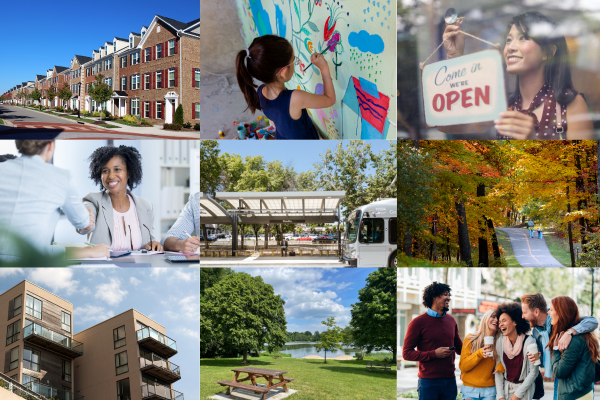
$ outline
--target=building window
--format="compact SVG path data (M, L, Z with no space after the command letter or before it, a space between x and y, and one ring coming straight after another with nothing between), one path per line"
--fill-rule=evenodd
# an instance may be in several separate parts
M160 102L156 102L156 118L158 119L162 119L162 103Z
M144 89L147 90L151 89L150 88L150 74L148 73L146 74L145 75L145 85Z
M168 72L169 76L168 77L168 87L174 87L175 85L175 68L171 68Z
M128 372L127 352L125 351L114 355L116 356L115 357L116 375L119 375Z
M140 88L140 76L138 73L137 75L133 75L131 78L131 90L136 90Z
M120 327L113 330L114 348L115 349L119 348L125 345L126 345L125 332L125 327L124 325Z
M122 77L121 80L121 90L123 91L127 89L127 77Z
M22 384L26 386L31 382L38 383L39 383L39 378L34 377L26 374L23 374L22 377ZM28 387L33 390L36 389L29 386L28 386Z
M19 320L7 326L7 339L6 344L7 346L19 340L19 336L21 324L21 320Z
M71 331L71 315L63 311L61 311L62 313L62 321L61 325L62 329L70 333Z
M156 88L162 88L162 79L161 81L162 75L162 71L161 73L160 71L156 73Z
M200 119L200 103L195 103L195 119Z
M162 58L162 44L157 44L156 49L156 58L158 59Z
M130 385L129 378L128 378L118 381L117 382L117 396L118 394L117 400L130 400Z
M23 358L23 367L36 372L40 372L39 361L40 355L39 351L28 347L24 347Z
M139 64L140 57L140 53L138 52L131 54L132 59L131 64L131 65L135 65Z
M129 48L133 48L133 39L131 36L129 39Z
M169 45L168 54L170 56L175 54L175 39L173 39L168 41L168 47Z
M125 56L126 57L121 57L121 67L123 68L127 67L127 57Z
M195 69L195 88L200 88L200 71L199 69Z
M131 115L139 115L139 99L135 98L136 99L131 99Z
M27 314L39 319L42 319L42 302L36 298L35 298L28 294L26 297L26 312Z
M117 41L113 42L113 53L116 53L116 42Z
M63 360L62 363L62 380L69 382L71 382L71 363L68 361Z
M111 69L112 67L112 59L109 59L105 62L107 62L107 68L105 69Z
M9 371L14 369L18 367L19 361L19 357L18 346L10 350L10 356Z
M144 102L144 118L149 118L150 114L150 106L149 102Z
M22 295L18 295L14 300L13 310L12 317L14 317L21 314L22 308Z
M89 91L89 84L90 83L86 84L86 93L90 92Z
M151 50L150 48L146 48L145 51L145 62L149 62L150 60L150 50Z

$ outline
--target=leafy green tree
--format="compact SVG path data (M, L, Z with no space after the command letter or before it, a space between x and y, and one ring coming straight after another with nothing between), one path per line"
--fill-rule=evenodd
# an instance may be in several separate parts
M270 352L285 344L286 338L286 322L284 308L285 301L279 295L275 295L273 287L264 283L261 276L253 277L245 273L232 273L225 276L213 286L207 289L200 304L201 316L201 347L208 348L215 347L227 350L236 350L243 353L243 363L247 362L248 352L252 350L262 350L265 344Z
M54 85L52 85L47 89L46 93L46 97L51 104L55 98L57 97L56 88Z
M113 92L112 88L102 81L104 77L102 74L98 74L95 78L96 82L90 85L88 92L90 96L95 102L99 104L103 104L112 98Z
M206 290L213 286L227 275L228 275L234 272L229 268L202 268L200 271L200 295L203 296Z
M64 83L64 86L58 91L57 96L64 102L68 104L68 102L71 98L73 94L72 93L67 83Z
M327 351L330 351L334 349L342 349L343 337L342 328L336 325L335 321L335 317L328 317L326 321L320 322L325 325L329 329L322 333L319 341L317 341L316 346L317 351L324 350L325 354L325 358L324 363L326 363Z
M218 142L211 140L203 140L200 144L200 169L202 177L200 181L200 192L204 193L210 196L214 196L220 183L221 165L219 155L220 151ZM208 249L207 230L205 224L202 224L202 232L205 239L204 243L206 248Z
M175 112L174 121L174 123L183 125L184 123L184 111L181 103L180 103L177 108Z
M37 87L32 91L31 95L31 99L35 101L37 100L41 110L41 104L40 100L42 96L40 91L39 91Z
M352 336L354 344L360 348L366 348L368 352L375 350L385 350L393 352L393 359L396 360L397 344L397 326L397 304L396 297L397 289L395 268L379 268L368 276L366 286L359 290L359 302L352 305L350 326L352 327Z

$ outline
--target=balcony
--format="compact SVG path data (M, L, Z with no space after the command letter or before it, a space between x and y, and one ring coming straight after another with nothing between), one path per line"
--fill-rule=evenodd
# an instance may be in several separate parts
M136 334L138 343L143 345L154 352L158 353L164 357L169 358L177 354L177 349L176 342L170 338L149 327L137 330Z
M140 370L165 381L168 383L173 383L181 379L179 366L168 361L153 353L150 353L150 359L142 357L139 358L140 366Z
M84 400L84 396L75 395L74 393L61 389L57 389L40 383L34 382L30 382L24 385L24 386L35 393L39 394L48 399L55 400Z
M34 344L43 348L71 358L75 358L83 355L83 344L75 340L34 323L24 327L23 336L24 341Z
M169 388L169 387L157 384L144 384L141 386L142 392L142 400L184 400L184 395L181 393Z

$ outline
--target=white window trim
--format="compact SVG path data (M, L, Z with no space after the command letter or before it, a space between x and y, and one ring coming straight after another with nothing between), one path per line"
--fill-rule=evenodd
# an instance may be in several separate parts
M174 48L175 50L175 39L172 39L168 41L168 56L174 55L175 53ZM173 43L173 47L171 47L171 42ZM173 53L171 53L171 48L173 51Z

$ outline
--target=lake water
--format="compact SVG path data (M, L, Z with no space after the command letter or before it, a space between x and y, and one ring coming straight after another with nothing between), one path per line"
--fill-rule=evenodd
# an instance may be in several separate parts
M311 355L315 355L325 357L325 353L323 350L319 351L316 350L316 343L306 342L291 342L284 345L280 351L282 353L291 354L292 358L300 358ZM327 352L327 358L333 358L344 355L348 355L354 357L356 353L360 353L360 349L344 346L341 350L337 349ZM380 353L387 353L383 351Z

